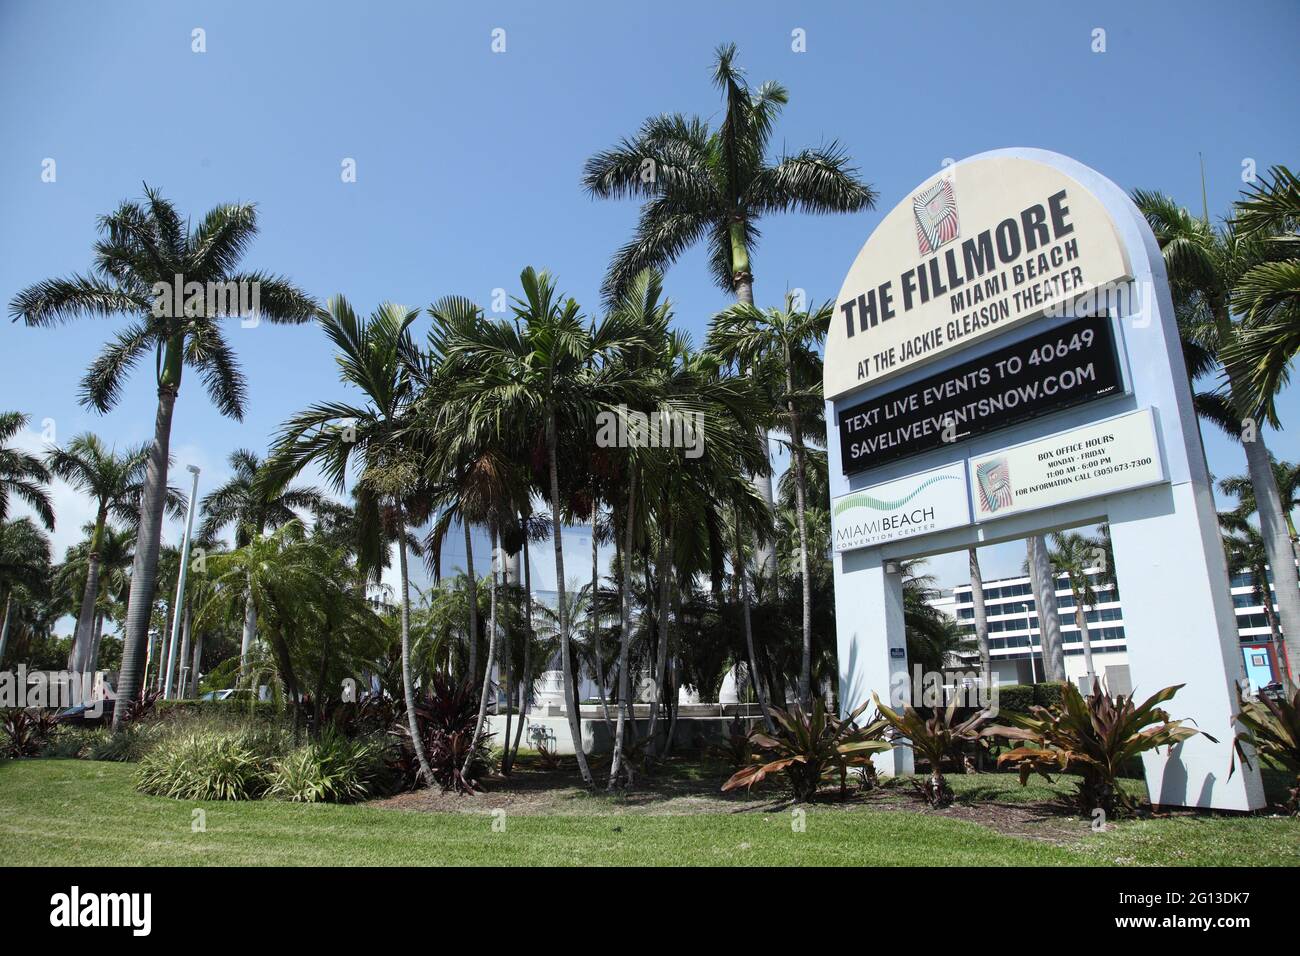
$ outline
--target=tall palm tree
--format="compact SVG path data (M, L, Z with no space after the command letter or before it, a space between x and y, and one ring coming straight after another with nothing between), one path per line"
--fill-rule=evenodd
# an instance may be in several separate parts
M51 552L49 540L29 518L22 518L11 522L0 522L0 595L3 599L0 606L0 662L3 662L15 611L15 595L20 600L37 598L48 590Z
M571 638L563 558L559 461L562 446L571 441L591 441L595 412L627 398L631 391L618 366L618 357L630 344L639 341L640 331L616 313L590 328L585 324L577 301L560 295L551 275L527 267L520 276L524 294L512 306L515 320L467 322L456 328L445 354L461 373L456 389L458 406L464 410L463 431L472 438L474 432L496 433L508 426L516 436L528 435L525 447L531 447L533 436L540 436L545 446L547 478L542 490L551 500L552 528L559 612L559 639L566 708L580 772L587 786L594 784L581 744L581 726L573 679Z
M977 549L971 546L968 550L972 595L975 635L980 657L981 680L992 682L988 623L981 570Z
M772 162L766 156L776 119L789 98L785 87L771 81L752 93L736 60L735 43L717 48L712 79L725 98L725 115L716 130L701 118L669 113L647 119L636 135L590 157L582 179L588 192L599 199L633 197L644 200L634 237L613 256L603 287L605 298L612 305L640 271L650 266L664 272L687 248L703 240L708 244L711 269L717 286L744 304L754 305L751 254L759 237L757 222L767 214L795 211L818 214L854 212L873 207L878 194L860 179L846 152L835 142L794 152ZM767 469L755 475L755 483L770 507L774 499ZM771 553L759 557L760 572L768 573Z
M779 397L785 410L784 425L790 436L795 475L796 510L802 593L802 630L803 646L799 688L800 700L806 709L811 704L812 632L812 602L806 515L807 501L805 423L810 417L817 421L823 402L821 391L821 362L816 350L826 335L832 313L830 302L813 309L797 309L789 296L783 309L760 309L742 302L715 316L709 335L710 346L725 360L751 369L774 368L780 371Z
M127 201L99 220L93 274L41 281L16 295L10 304L10 315L30 326L48 326L83 316L131 316L131 320L105 348L83 377L81 403L102 413L116 406L128 373L146 356L155 354L158 404L142 499L118 696L130 700L139 693L146 651L166 495L172 416L186 366L200 374L209 396L223 414L242 420L247 388L236 357L221 330L220 320L230 312L229 297L193 294L193 290L240 289L258 301L257 321L300 324L314 318L316 303L282 277L260 272L240 272L237 265L257 232L256 207L250 203L215 206L193 230L162 195L146 186L143 202ZM114 727L118 726L125 707L114 711Z
M1239 510L1218 513L1224 548L1230 571L1250 574L1253 600L1261 606L1269 629L1276 659L1285 684L1293 686L1287 661L1287 654L1278 621L1270 581L1265 544L1257 530L1246 520Z
M1075 618L1082 642L1090 694L1096 689L1096 679L1087 620L1087 606L1097 604L1097 598L1090 576L1095 570L1096 558L1102 546L1098 540L1078 532L1068 531L1053 534L1050 540L1049 559L1056 572L1065 574L1073 598Z
M224 484L207 495L200 504L204 517L200 527L200 536L215 538L226 526L234 526L234 547L244 547L253 537L297 519L299 511L319 512L328 500L323 492L315 487L293 488L258 479L264 463L255 452L245 449L235 449L227 458L233 474ZM240 656L242 662L246 661L256 628L256 613L250 593L245 603Z
M1196 218L1161 193L1137 191L1133 197L1152 229L1164 255L1176 308L1188 323L1202 329L1202 344L1223 361L1239 343L1243 325L1235 318L1233 292L1244 276L1270 257L1266 237L1245 232L1230 222L1216 229L1206 217ZM1253 395L1238 367L1230 362L1224 368L1225 389L1223 394L1229 409L1247 427L1237 434L1244 450L1259 517L1260 531L1268 549L1277 594L1278 612L1292 667L1300 667L1300 578L1269 451L1264 439L1262 423L1252 421Z
M417 722L411 662L410 607L407 526L409 508L419 507L422 469L408 432L408 414L416 395L407 365L415 349L408 330L420 311L388 303L381 304L367 319L360 319L344 297L334 296L320 316L321 325L335 349L342 382L361 391L365 405L336 402L317 403L292 418L282 428L262 479L272 485L283 484L313 461L336 491L343 491L355 455L360 467L357 485L365 545L360 556L361 570L378 577L383 565L379 552L389 550L382 527L385 517L391 522L399 560L401 649L404 699L413 747L426 784L434 781Z
M1300 464L1278 460L1270 455L1272 468L1283 512L1283 518L1296 556L1300 559L1300 541L1294 520L1293 513L1300 504ZM1253 488L1249 476L1232 476L1219 481L1219 487L1223 493L1235 497L1238 501L1238 509L1245 517L1254 514L1257 510Z
M1263 261L1246 270L1232 291L1234 309L1248 318L1239 337L1225 349L1225 361L1234 372L1247 412L1262 412L1275 427L1279 424L1273 400L1286 381L1291 361L1300 350L1300 177L1285 166L1275 166L1247 191L1237 206L1236 227L1245 235L1263 237Z
M120 454L92 433L83 433L73 438L65 447L52 449L46 453L45 462L49 471L92 499L95 506L95 516L86 557L86 573L73 644L72 667L75 672L87 671L93 643L97 604L99 593L100 549L110 517L130 524L139 522L139 506L149 451L146 445L132 446ZM187 503L184 494L174 487L168 487L166 505L174 517L182 516Z
M54 529L55 517L46 486L50 480L49 471L39 457L10 446L10 441L28 425L28 416L18 412L0 413L0 522L8 521L11 495L27 503L48 531Z
M1065 681L1064 655L1060 629L1060 616L1056 596L1056 580L1051 571L1050 550L1045 535L1029 535L1026 541L1026 557L1024 572L1030 577L1034 600L1040 624L1041 654L1045 681ZM1032 656L1032 636L1029 637L1030 651Z

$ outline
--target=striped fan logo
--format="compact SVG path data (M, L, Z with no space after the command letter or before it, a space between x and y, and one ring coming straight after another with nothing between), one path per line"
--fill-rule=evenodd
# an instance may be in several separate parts
M997 458L976 467L976 474L981 510L986 513L992 513L1012 505L1012 493L1010 484L1009 467L1005 458Z
M916 224L919 251L923 255L931 254L959 235L959 225L956 201L952 182L944 178L913 198L913 207Z

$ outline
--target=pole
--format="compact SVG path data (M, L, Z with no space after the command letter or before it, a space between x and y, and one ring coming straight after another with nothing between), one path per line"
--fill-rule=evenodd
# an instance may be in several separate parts
M187 519L182 541L176 596L173 609L171 635L166 658L166 673L163 696L165 700L172 697L172 664L176 660L178 640L182 625L184 594L188 565L191 534L197 496L197 488L200 470L197 466L187 464L187 469L193 474L192 489L187 511Z

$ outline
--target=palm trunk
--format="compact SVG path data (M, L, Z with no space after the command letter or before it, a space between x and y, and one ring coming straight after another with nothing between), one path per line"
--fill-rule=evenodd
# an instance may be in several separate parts
M103 635L104 617L103 612L98 612L95 617L94 634L87 670L92 673L98 669L98 658Z
M523 553L524 595L526 606L524 617L525 642L522 679L518 681L519 717L516 728L511 760L511 767L517 758L525 723L525 719L530 705L533 681L532 674L533 614L533 607L531 597L531 580L530 559L527 536L525 533L522 547Z
M471 745L468 749L460 774L468 783L470 767L477 749L477 743L481 735L486 718L489 690L493 686L492 673L495 662L497 641L496 637L497 625L497 575L496 558L498 545L496 527L493 523L489 529L491 551L493 558L490 569L489 604L489 617L487 639L487 654L484 678L480 693L480 702Z
M806 523L806 488L805 457L799 416L792 398L786 404L790 416L796 475L796 512L800 557L800 570L802 589L802 618L801 703L806 708L811 707L811 663L812 645L811 596ZM786 352L786 386L788 394L792 394L794 389L791 357L787 345Z
M593 652L596 664L596 675L600 690L602 711L606 728L612 734L612 725L608 707L608 690L605 679L599 634L599 619L597 599L599 582L598 565L598 530L599 510L593 495L592 518L592 578L590 615Z
M733 281L737 301L750 306L754 305L752 272L750 272L748 255L744 240L743 222L734 222L731 227L731 242ZM756 571L760 576L775 572L775 553L773 544L759 544L756 549L755 557ZM769 510L773 510L775 502L771 474L765 472L752 475L751 480L756 491L768 505ZM760 429L758 437L765 451L770 447L766 430Z
M668 657L669 623L669 602L671 594L671 521L665 524L663 537L660 544L657 570L659 577L659 631L654 663L655 673L653 694L650 706L647 756L653 758L656 753L655 739L661 699L666 699L665 675Z
M981 678L986 684L991 685L992 679L987 616L981 570L976 549L971 547L968 551L974 611L974 620L981 670Z
M1065 681L1064 659L1060 633L1059 607L1056 598L1056 580L1051 567L1047 544L1043 535L1032 535L1027 540L1027 553L1033 592L1040 622L1041 641L1046 681ZM1030 651L1032 656L1032 635L1030 641Z
M152 613L170 454L170 435L174 406L178 394L181 342L168 344L167 355L168 375L173 377L159 386L154 440L149 452L128 601L122 663L116 693L116 699L129 702L139 698L143 683L150 620ZM114 707L112 727L115 732L120 726L127 706Z
M256 609L252 598L251 583L245 588L245 606L241 640L240 663L240 675L242 679L246 670L248 658L256 632Z
M186 690L189 679L189 667L187 662L190 656L192 615L191 606L187 605L183 618L182 633L182 641L178 665L178 674L176 699L185 699L187 695Z
M578 767L584 783L588 788L594 784L583 747L581 720L572 678L573 672L568 613L562 546L562 530L560 516L561 503L558 476L558 424L553 410L548 409L547 434L553 541L555 559L562 675L568 721Z
M204 641L204 635L201 630L197 635L194 644L192 663L191 679L196 697L198 696L203 645Z
M1085 668L1089 683L1089 693L1095 693L1097 689L1097 680L1093 660L1086 610L1082 599L1083 595L1075 593L1075 616L1082 643L1085 661Z
M10 626L12 606L12 588L6 593L5 608L3 618L3 622L0 626L0 663L3 663L7 643Z
M434 779L419 730L415 706L415 696L411 668L410 613L407 545L404 509L401 501L397 501L395 509L397 546L399 555L400 579L400 612L401 662L404 700L413 748L423 777L428 785L432 786Z
M1254 441L1243 442L1248 465L1248 472L1254 491L1261 535L1272 576L1278 616L1287 652L1287 665L1292 683L1300 682L1300 587L1294 553L1284 519L1280 497L1267 448L1262 435L1256 435Z
M631 773L625 770L623 750L631 695L630 681L628 675L628 659L630 640L630 583L636 492L636 473L634 467L630 473L627 503L626 528L626 540L622 552L622 583L620 601L620 637L617 676L618 686L617 717L610 774L607 789L612 791L617 788L620 775L625 774L631 784Z
M468 673L470 682L477 681L477 659L478 643L477 628L478 624L477 609L477 591L473 560L472 538L470 524L462 515L467 560L468 606L469 620L468 647Z
M769 712L769 705L764 682L758 671L753 634L747 572L744 562L738 516L736 523L736 540L735 573L738 579L742 606L742 615L752 681L759 703L765 724L770 733L776 728Z
M88 568L74 640L72 670L78 674L84 673L88 668L90 656L99 587L100 557L99 550L107 515L104 509L100 509L91 541L91 546L88 555Z

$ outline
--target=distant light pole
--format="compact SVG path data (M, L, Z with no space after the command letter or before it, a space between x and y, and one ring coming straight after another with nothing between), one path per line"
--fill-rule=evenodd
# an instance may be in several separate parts
M187 468L193 475L192 488L188 506L187 519L182 541L176 596L173 609L171 635L166 658L166 672L163 699L170 699L172 695L172 680L173 664L176 660L177 647L183 614L185 586L187 575L191 534L197 495L197 488L200 470L197 466L187 464Z

